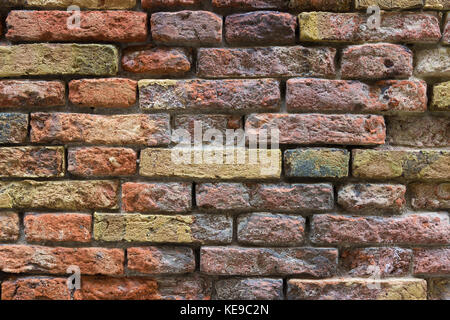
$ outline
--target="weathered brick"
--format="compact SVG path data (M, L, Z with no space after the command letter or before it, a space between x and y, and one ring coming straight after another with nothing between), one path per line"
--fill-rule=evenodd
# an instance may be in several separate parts
M124 253L122 249L93 248L76 248L54 247L35 246L25 245L0 245L0 270L9 273L28 273L33 272L55 274L65 274L68 267L72 265L78 265L82 274L91 275L99 274L112 275L116 275L123 274L124 268Z
M232 247L201 247L200 268L203 273L210 275L284 275L305 274L316 277L327 277L332 276L336 273L337 255L337 249L313 248L254 248Z
M335 70L335 65L334 60L336 53L336 49L332 48L318 47L318 48L298 46L293 46L289 47L265 47L246 49L237 48L233 49L227 48L202 48L198 50L197 65L197 76L208 78L253 77L279 77L306 76L329 77L334 76Z
M323 183L317 184L251 184L229 183L204 183L198 185L196 189L196 203L199 208L205 210L259 210L265 210L277 212L297 212L300 210L309 210L320 211L333 209L334 198L332 185Z
M195 257L192 248L182 247L173 248L167 247L135 247L127 249L128 270L135 272L146 274L180 274L192 272L195 270Z
M142 7L145 9L166 9L184 7L191 7L200 5L203 0L142 0Z
M102 115L75 113L33 113L31 116L31 131L30 138L32 142L47 143L75 143L80 142L90 144L105 144L154 146L168 144L170 139L169 134L169 116L166 114L155 114L151 115L139 114L107 115Z
M265 133L270 133L270 129L279 129L279 143L284 144L326 144L349 145L369 145L384 144L385 140L385 125L383 116L368 115L330 114L252 114L247 117L245 126L247 134L257 136L259 136Z
M62 242L88 242L91 240L92 216L88 214L69 213L65 214L57 213L55 214L50 213L46 214L27 214L24 219L25 237L28 242L39 242L43 241Z
M225 8L250 10L253 9L287 9L289 0L212 0L213 6L217 8Z
M19 237L19 216L17 213L11 212L0 212L0 241L16 241Z
M365 216L356 216L334 215L325 214L313 216L311 227L311 239L314 244L337 244L341 245L362 244L424 244L428 245L435 244L450 244L449 221L448 214L428 213L426 214L410 214L393 217Z
M59 177L64 176L65 168L65 156L64 147L34 147L28 146L26 147L8 147L0 148L0 177L24 177L28 178L47 177Z
M424 248L420 249L414 249L414 271L413 269L414 274L427 275L450 275L450 248L443 248L433 249Z
M117 78L107 78L105 79L91 79L73 80L69 82L69 99L72 104L81 107L116 108L125 108L133 106L136 102L137 88L137 81L129 79Z
M315 10L320 11L338 11L336 12L345 11L350 11L351 7L352 0L289 0L289 7L297 11L311 11Z
M129 9L133 8L136 4L136 0L104 0L100 1L92 0L3 0L2 4L0 4L0 7L4 6L8 7L9 6L19 6L45 8L63 8L65 9L71 5L75 5L81 8L86 9Z
M447 0L424 0L424 8L426 9L445 10L450 10L450 2Z
M353 158L352 169L354 177L376 179L403 178L407 179L424 180L446 180L450 179L450 152L446 150L436 150L431 149L425 150L395 149L375 149L371 150L353 149Z
M219 300L283 300L283 279L257 278L244 278L242 279L230 279L220 280L215 283L216 296L215 298Z
M0 208L16 208L39 209L72 210L95 209L118 209L117 200L118 183L113 181L92 180L88 181L77 181L73 180L59 181L41 181L24 180L20 181L0 181Z
M44 278L40 277L38 278L27 278L9 279L1 284L2 293L1 298L3 300L71 300L71 293L67 285L67 278L50 278L46 277Z
M116 47L111 45L85 44L20 44L22 45L4 46L0 46L0 77L9 77L41 75L83 75L102 76L115 75L118 71L118 51Z
M428 282L428 300L450 300L450 278L430 278Z
M27 107L48 107L65 106L65 84L61 81L41 81L19 80L2 80L0 83L0 107L10 108Z
M245 244L274 246L295 245L300 245L304 242L305 234L305 220L302 216L262 213L253 213L239 216L237 222L238 227L237 232L238 242Z
M286 150L284 153L284 163L285 175L289 177L301 177L324 178L339 178L348 176L348 170L350 158L350 152L344 149L326 148L303 148L301 149Z
M155 47L151 45L146 46L130 47L124 50L122 57L122 66L125 71L136 73L141 73L153 76L169 76L182 75L188 72L191 68L191 54L189 49L181 48Z
M96 240L103 241L119 241L140 242L163 243L189 243L222 244L231 243L232 239L232 218L224 215L190 215L186 216L178 215L144 215L128 213L126 214L120 214L96 213L94 216L94 236Z
M297 26L297 21L296 17L288 13L269 11L256 11L256 12L228 15L225 21L225 38L228 44L233 45L243 45L247 46L252 45L291 45L295 44L295 33Z
M150 22L151 26L152 40L156 43L164 45L187 46L209 46L220 45L222 41L222 17L207 11L189 11L188 10L175 12L160 12L152 14Z
M142 42L146 41L147 35L147 13L128 11L80 11L80 27L73 27L69 21L74 12L64 11L19 11L13 10L9 14L6 20L8 31L5 37L11 41L59 42L64 41L89 41L112 42Z
M438 116L425 115L421 116L410 116L392 117L387 120L387 140L392 145L399 145L415 147L446 147L450 146L450 117L443 115Z
M376 44L367 44L350 46L343 50L341 68L342 77L345 79L363 79L372 80L390 78L407 78L411 76L413 71L413 56L411 50L404 46L385 43L378 43Z
M366 9L371 6L377 6L381 9L393 10L394 9L407 9L418 8L423 6L423 0L392 0L388 1L382 0L355 0L355 9Z
M189 183L139 183L127 182L122 185L122 202L123 210L127 212L163 212L182 213L190 210L192 205L191 201L192 197L192 185Z
M450 183L414 183L410 185L409 184L408 188L411 194L411 204L413 208L420 209L427 209L431 210L440 209L450 209Z
M415 74L420 77L433 77L441 79L446 78L450 78L450 47L442 47L438 48L417 50L415 54Z
M281 97L280 90L280 82L274 79L258 79L252 80L247 80L139 80L139 100L141 109L145 111L159 110L190 111L198 111L207 112L211 111L220 112L241 112L274 111L279 110Z
M83 147L79 148L69 149L68 154L68 166L67 170L72 174L78 176L112 176L131 175L135 174L137 165L137 154L133 149L125 148L92 147Z
M433 87L433 96L432 100L431 109L434 111L450 111L450 81L438 84Z
M186 130L190 135L192 143L195 139L195 130L196 126L202 130L202 134L204 134L209 130L220 131L224 137L223 142L224 144L226 141L226 130L228 129L232 130L243 129L243 124L242 117L238 115L227 115L205 114L188 114L184 115L174 115L174 129L179 130L177 129ZM178 142L184 141L181 136ZM209 143L206 140L205 144Z
M338 193L338 204L346 210L353 212L360 212L364 213L369 212L377 213L382 212L400 212L404 210L406 202L405 197L406 189L405 185L383 184L353 183L340 186Z
M383 12L381 15L381 23L379 28L371 29L367 27L368 14L364 13L340 13L318 12L304 12L299 15L300 27L300 41L349 42L397 42L416 43L437 42L441 39L440 22L440 16L436 13L420 13L410 12L406 13L396 12Z
M287 295L289 300L382 300L426 300L427 296L427 284L425 280L419 279L401 279L383 280L361 279L343 278L341 279L311 280L297 279L292 279L288 281L288 291Z
M450 16L448 13L447 15L444 27L442 41L445 44L450 44Z
M21 143L25 141L28 133L28 114L14 113L0 113L0 144Z
M418 80L391 80L379 81L371 85L356 81L297 78L287 80L286 106L288 111L308 111L312 112L335 111L366 113L381 113L386 114L395 113L424 112L427 108L427 87L426 82Z
M409 249L381 247L382 248L355 248L344 249L340 252L339 263L339 267L341 272L353 277L368 277L372 278L405 276L409 274L412 260L412 250Z
M279 178L281 173L281 151L278 149L255 149L251 150L242 148L212 149L183 149L177 149L148 148L141 151L140 168L140 175L150 177L172 177L202 179L221 179L225 180L236 179L250 180L253 179L268 179ZM201 160L197 163L196 158Z

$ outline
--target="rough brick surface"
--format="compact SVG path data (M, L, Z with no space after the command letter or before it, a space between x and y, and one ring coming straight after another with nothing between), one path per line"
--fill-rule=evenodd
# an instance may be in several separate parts
M213 7L220 8L245 9L247 10L252 9L287 9L288 1L284 0L212 0Z
M177 247L179 248L159 247L135 247L133 248L128 248L127 251L128 269L137 272L147 274L179 274L193 272L195 269L195 262L193 250L190 248Z
M442 41L445 44L450 44L450 16L447 14L446 22L445 22L443 34Z
M222 17L207 11L181 11L177 12L161 12L152 14L150 22L151 24L152 39L157 43L165 45L198 46L210 46L219 45L222 40Z
M15 6L36 7L49 9L54 8L62 8L66 9L69 5L76 5L81 8L88 9L129 9L133 8L136 4L136 0L104 0L100 1L86 0L53 0L49 1L45 0L6 0L5 6Z
M13 143L20 143L24 142L27 136L28 124L28 115L20 113L0 113L0 143L4 144Z
M296 79L289 79L287 82L286 103L288 111L295 112L299 111L320 112L338 111L360 113L397 113L422 112L427 109L427 89L425 81L397 80L378 81L373 85L368 85L364 83L355 81L298 78Z
M25 107L35 108L40 107L50 107L63 106L65 103L65 87L63 82L57 81L33 81L11 80L2 80L0 83L0 107L12 108Z
M432 106L432 110L439 111L449 111L450 109L450 81L438 84L433 87L433 98L431 108Z
M146 9L159 9L164 8L162 9L182 7L195 6L200 4L202 0L142 0L142 7Z
M320 76L327 77L332 75L335 71L334 58L337 51L333 48L327 48L323 47L317 48L298 46L290 47L273 47L249 49L229 49L215 48L213 49L203 48L198 51L197 64L197 72L198 76L207 78L256 77L280 77L303 76Z
M406 47L393 44L380 43L376 44L366 44L349 47L343 50L341 69L343 79L364 79L371 80L391 78L407 78L411 76L413 72L413 59L412 52Z
M431 278L428 282L428 299L431 300L450 300L450 279L448 278Z
M382 9L392 10L393 9L410 9L424 6L423 5L423 0L393 0L389 1L379 0L355 0L355 7L358 9L366 9L370 6L378 5Z
M11 212L1 212L0 215L0 241L13 241L18 239L19 237L19 216L17 213Z
M6 36L9 40L22 42L26 41L47 42L75 41L126 42L141 42L146 40L147 36L147 16L145 13L128 11L82 11L80 14L80 27L72 27L69 21L73 13L65 11L11 11L6 20L8 28ZM39 28L35 27L39 24Z
M420 209L428 209L432 210L439 209L450 209L450 183L414 183L408 186L411 193L411 203L413 208Z
M214 275L285 275L306 274L316 277L324 277L331 276L336 272L337 251L334 249L310 248L276 248L272 249L264 248L219 247L202 247L201 251L200 264L201 271L207 274Z
M291 45L295 44L295 30L297 26L296 16L286 13L267 11L257 11L248 13L238 14L227 16L225 22L225 38L228 44L233 45L242 45L246 46L253 45Z
M441 249L414 249L414 274L431 275L450 275L450 248L443 248Z
M447 1L449 0L425 0L424 3L424 8L428 9L443 10L450 10L450 3Z
M299 11L337 11L337 12L350 10L352 0L295 0L289 0L289 8Z
M3 282L1 287L2 291L1 299L4 300L70 300L71 293L66 284L67 279L63 278L26 278L20 279L13 279Z
M25 236L28 242L42 242L46 241L59 242L89 242L91 239L92 219L91 215L85 214L78 214L74 213L62 214L58 213L56 214L29 214L24 217L24 224Z
M4 147L0 149L0 177L21 177L28 178L51 177L59 177L64 176L65 170L65 162L64 147Z
M76 113L33 113L31 117L31 141L41 143L45 142L56 143L70 143L83 142L89 144L107 144L112 145L116 144L131 145L145 145L152 146L168 144L169 140L169 116L164 114L147 115L141 114L113 115L96 115Z
M217 281L215 285L216 293L216 298L219 300L281 300L283 295L282 292L283 283L282 279L260 278L257 279L249 278L243 279L229 279Z
M77 106L82 107L115 108L123 108L130 107L136 103L137 82L131 79L115 78L108 78L106 79L87 79L70 81L69 86L69 98L70 102Z
M450 242L449 225L449 218L447 214L430 213L428 214L409 214L397 217L383 217L371 216L367 217L334 215L315 215L312 220L312 233L311 238L313 243L320 244L384 244L447 244ZM370 229L366 228L370 224Z
M417 51L415 55L416 62L415 67L415 74L420 77L429 78L435 78L442 77L447 80L450 76L450 47L439 47L441 48L422 49Z
M341 115L337 114L333 115L321 114L252 114L247 118L246 125L246 133L258 136L266 132L270 133L270 129L275 128L279 129L279 142L282 144L322 144L355 145L372 145L383 144L385 141L385 125L383 117L371 115L367 116L355 115Z

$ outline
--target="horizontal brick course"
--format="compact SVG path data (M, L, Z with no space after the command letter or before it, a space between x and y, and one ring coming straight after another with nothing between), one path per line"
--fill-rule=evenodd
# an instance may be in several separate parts
M65 87L63 82L59 81L48 81L12 80L2 80L0 83L0 108L10 108L12 109L22 107L32 108L41 107L50 107L65 106Z

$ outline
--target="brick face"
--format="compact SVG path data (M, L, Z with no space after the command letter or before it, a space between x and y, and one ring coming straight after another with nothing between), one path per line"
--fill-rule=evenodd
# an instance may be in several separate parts
M441 300L450 299L449 247L450 171L450 45L449 0L0 0L0 300L321 300ZM66 281L73 265L81 268L81 289L69 289ZM376 15L366 12L371 5L380 7L380 26L374 26Z

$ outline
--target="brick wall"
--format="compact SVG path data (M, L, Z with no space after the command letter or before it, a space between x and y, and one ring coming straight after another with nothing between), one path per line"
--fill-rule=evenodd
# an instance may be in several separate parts
M0 53L0 262L1 299L450 299L450 101L450 25L447 12L450 8L449 0L105 0L3 0L0 4L2 27ZM206 163L176 164L171 157L175 143L171 132L177 128L193 132L196 122L220 132L237 128L256 135L273 126L279 128L279 147L270 151L276 170L265 170L264 163L248 164ZM68 266L77 265L82 273L82 290L70 290L66 284ZM377 4L381 9L381 26L369 29L366 8ZM82 7L79 29L67 25L75 13L65 11L72 4Z

